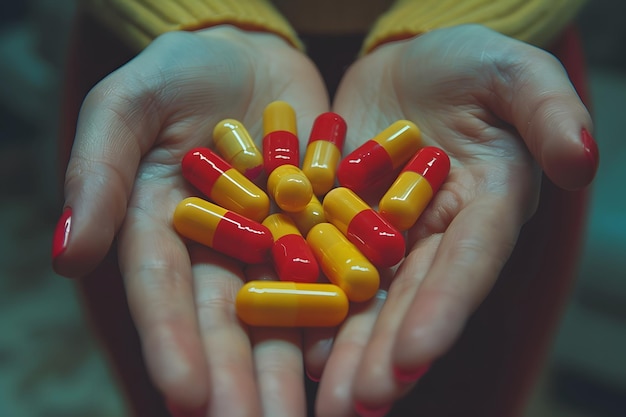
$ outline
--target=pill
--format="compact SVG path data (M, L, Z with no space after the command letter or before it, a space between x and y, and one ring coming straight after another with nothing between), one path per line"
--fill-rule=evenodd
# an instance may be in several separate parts
M271 233L265 226L234 212L197 197L189 197L178 203L173 216L173 224L176 231L182 236L246 263L253 264L268 262L270 258L270 253L273 243L273 238Z
M295 111L287 102L276 101L269 104L265 109L263 115L264 136L262 145L265 171L268 175L267 188L270 195L281 209L288 212L303 210L310 200L313 193L312 185L309 180L299 167L299 145L297 135Z
M309 139L302 166L302 170L310 181L312 185L314 193L319 196L323 195L331 189L335 182L336 170L340 160L347 129L345 120L338 114L331 112L327 112L318 116L314 122Z
M311 249L306 241L291 218L282 213L276 213L267 217L262 224L268 228L273 236L274 242L271 252L274 265L279 278L284 281L305 282L313 283L317 281L319 276L319 266Z
M359 302L366 301L375 295L380 285L380 277L377 269L335 226L329 223L321 223L314 226L309 232L306 239L320 265L322 271L331 283L338 285L343 290L350 301Z
M217 152L234 168L243 174L249 179L253 181L259 177L263 170L263 155L254 142L249 133L242 123L234 119L225 119L216 124L213 133L213 139Z
M220 206L258 222L262 221L269 213L270 207L270 200L266 193L228 163L212 150L207 148L195 148L186 153L182 161L182 174L187 180L207 197Z
M328 192L323 201L323 206L325 218L342 232L347 238L352 243L377 267L390 267L398 263L404 256L406 248L403 235L352 191L344 187L337 187Z
M306 236L312 227L320 223L326 222L323 211L323 207L318 198L314 195L312 195L311 199L302 211L289 212L285 213L291 218L292 218L302 235Z
M421 145L421 132L415 124L406 120L400 120L395 122L371 139L367 141L348 155L341 161L337 170L337 180L341 186L349 188L359 194L387 177L404 164L415 154Z
M413 226L431 200L433 196L439 189L445 180L450 170L450 159L444 151L436 147L426 147L419 150L403 169L397 178L380 200L378 209L381 216L398 229L402 231L406 230Z
M265 169L268 175L276 168L282 165L289 164L298 167L300 163L299 158L299 142L297 134L296 119L295 111L288 103L281 101L275 101L267 105L263 113L263 127L264 135L262 143L263 157Z
M241 321L251 326L280 327L333 327L339 325L347 315L349 307L349 303L345 293L337 285L322 283L302 283L278 281L249 281L238 291L235 302L236 312Z
M267 180L267 190L279 207L286 212L298 212L304 210L311 200L313 193L311 184L299 168L292 165L284 165L276 168L269 176Z

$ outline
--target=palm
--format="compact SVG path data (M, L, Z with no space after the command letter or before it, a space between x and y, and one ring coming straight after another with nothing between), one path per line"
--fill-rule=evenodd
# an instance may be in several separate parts
M87 98L81 112L76 140L66 182L66 194L74 196L73 211L85 213L91 218L73 230L73 247L68 248L65 262L94 262L106 251L118 224L118 257L132 315L141 338L148 366L154 381L174 408L193 409L209 404L208 415L253 415L263 408L268 415L303 415L305 410L300 344L297 333L259 331L251 335L239 324L234 311L234 298L245 277L241 265L198 245L188 245L172 229L171 221L175 206L184 198L197 192L185 183L180 174L180 161L187 150L197 146L209 146L213 128L220 119L233 118L240 120L260 142L262 132L262 111L273 100L285 100L296 108L301 136L307 136L315 116L327 110L328 101L323 84L316 70L304 56L273 35L250 34L226 27L193 34L183 33L168 34L157 40L135 59L99 84ZM280 403L266 399L288 393ZM86 178L83 174L86 166L95 174ZM99 193L105 184L106 199Z
M394 369L418 370L445 352L455 340L469 316L489 292L513 248L521 226L535 212L540 187L540 171L524 141L530 142L517 106L520 103L507 103L503 96L523 95L515 64L506 60L516 53L537 53L529 46L521 48L511 40L494 42L492 33L467 27L438 31L407 42L385 46L360 60L347 73L338 91L333 109L346 118L349 128L345 152L349 152L398 119L410 119L419 125L425 145L435 145L446 151L453 162L449 178L416 224L408 233L408 255L390 281L386 302L379 298L355 311L334 337L333 349L321 342L332 335L309 334L307 365L312 373L319 375L324 370L317 403L320 416L352 416L354 401L374 406L387 405L407 390L407 384L394 377ZM588 115L573 92L567 90L567 79L551 91L540 91L548 97L551 92L559 100L562 88L567 94L560 103L564 120L572 112L571 118ZM519 49L509 56L506 51L511 43ZM522 104L529 107L542 97ZM537 104L537 116L543 109Z

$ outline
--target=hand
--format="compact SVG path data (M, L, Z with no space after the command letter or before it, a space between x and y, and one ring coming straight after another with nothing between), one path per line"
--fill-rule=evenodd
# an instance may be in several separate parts
M326 90L317 71L305 56L274 35L241 31L227 25L193 33L171 33L161 36L133 60L103 80L89 93L81 109L75 141L65 181L65 206L71 208L71 226L68 243L54 261L55 270L64 276L81 277L96 268L117 238L117 253L131 311L142 342L144 354L152 378L173 410L198 411L203 415L230 416L251 415L296 416L305 414L302 361L299 332L257 330L252 336L239 324L234 311L234 298L244 278L242 266L206 248L184 242L174 231L171 223L175 206L184 198L196 192L181 177L180 162L186 151L197 146L209 146L214 124L225 118L240 119L257 140L262 134L262 112L269 102L281 99L292 104L296 110L301 136L306 138L315 117L329 108Z
M535 212L540 191L541 169L559 186L570 189L582 187L591 182L597 167L597 147L581 139L581 129L592 130L590 116L576 94L559 62L546 52L478 26L465 26L434 31L413 39L383 46L356 62L345 76L338 90L333 110L344 116L349 127L345 153L349 152L399 118L412 120L421 128L424 144L443 148L451 156L452 166L448 179L417 223L408 233L408 253L389 285L386 301L384 295L353 312L330 343L332 335L313 331L308 335L306 363L309 373L321 377L317 401L318 416L353 416L358 409L378 410L370 415L380 415L411 388L432 362L445 353L457 339L469 317L488 294L514 247L521 227Z

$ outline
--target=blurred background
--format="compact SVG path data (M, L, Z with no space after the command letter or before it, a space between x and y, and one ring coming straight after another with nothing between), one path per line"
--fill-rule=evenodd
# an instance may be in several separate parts
M55 275L50 268L50 245L52 233L61 207L56 176L56 146L61 74L74 6L73 0L32 0L1 3L0 12L0 417L124 417L128 414L106 362L83 317L72 283ZM592 0L580 17L579 22L588 59L592 104L601 156L600 170L595 182L586 242L577 283L557 334L549 360L526 413L527 417L626 417L626 185L626 141L622 140L626 103L626 2L615 0Z

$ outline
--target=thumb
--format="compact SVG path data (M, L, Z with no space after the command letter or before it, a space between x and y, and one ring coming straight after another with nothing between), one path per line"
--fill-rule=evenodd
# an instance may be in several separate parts
M99 83L87 96L80 111L75 139L66 173L64 189L65 197L64 209L55 231L52 250L53 266L58 274L72 278L81 277L92 271L104 259L123 220L139 162L143 153L150 147L157 134L159 125L153 101L141 97L133 97L121 92L129 86L128 81L121 83L125 76L115 73Z
M589 184L593 179L598 168L599 154L597 145L592 135L593 129L591 117L569 80L567 73L558 60L547 52L534 48L518 56L525 57L525 63L502 67L505 77L499 77L500 82L496 82L494 100L490 107L502 118L514 124L529 149L546 174L556 185L566 189L579 189Z

